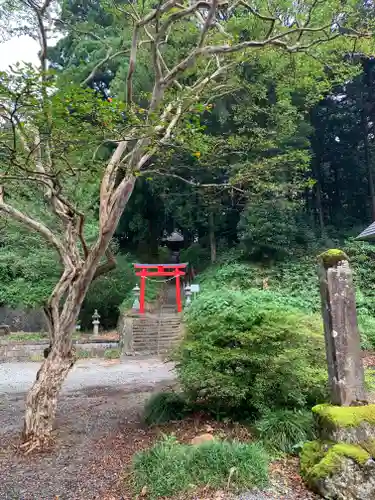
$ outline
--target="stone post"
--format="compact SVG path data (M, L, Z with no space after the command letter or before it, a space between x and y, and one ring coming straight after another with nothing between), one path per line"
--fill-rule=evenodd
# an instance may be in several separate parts
M121 319L119 330L119 347L121 351L121 356L128 356L134 354L133 340L133 330L134 320L139 316L134 314L125 314Z
M351 271L346 254L340 250L333 249L319 255L320 267L319 271L326 350L331 397L331 404L339 406L349 406L366 400L364 384L364 372L361 354L360 339L357 321L355 294Z

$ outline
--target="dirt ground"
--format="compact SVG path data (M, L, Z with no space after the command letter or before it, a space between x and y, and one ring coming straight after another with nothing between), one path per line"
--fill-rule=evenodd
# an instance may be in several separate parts
M23 395L11 395L2 400L1 406L7 405L8 410L18 425L7 432L0 431L0 500L90 500L106 498L112 489L116 489L123 469L124 451L128 454L146 437L146 433L139 427L139 411L153 390L161 390L167 384L159 383L153 386L131 387L124 389L92 388L65 395L61 398L56 426L56 444L51 451L26 457L17 451L23 408ZM121 495L113 498L119 499Z
M128 473L132 455L137 451L147 448L163 433L174 432L180 441L187 442L201 432L205 432L209 426L215 435L225 435L245 440L250 438L246 430L239 426L231 426L208 421L206 417L198 415L192 419L157 428L146 428L140 422L139 413L150 393L170 387L171 381L147 385L117 389L105 387L91 388L64 394L60 402L57 422L56 443L51 451L25 457L17 449L23 409L23 394L9 395L2 399L0 409L4 418L4 410L13 423L0 429L0 500L135 500L135 496L128 490ZM271 487L267 492L245 494L237 498L261 500L273 499L282 500L310 499L315 497L305 489L298 474L298 464L292 461L273 463ZM202 490L197 493L183 496L184 500L190 499L203 500L234 498L225 492L213 492Z
M214 422L203 415L197 415L182 422L171 423L166 426L148 428L141 423L140 414L145 402L153 392L172 388L176 382L171 367L156 359L133 359L121 363L115 362L82 361L69 376L61 394L56 422L55 443L52 449L43 453L26 456L18 451L19 439L23 417L25 392L32 380L37 367L33 364L0 365L0 500L143 500L130 492L129 483L129 468L133 454L150 446L163 433L174 433L180 442L188 442L199 433L210 432L219 437L236 438L244 441L253 439L248 431L241 426ZM214 492L205 489L170 500L310 500L318 498L306 489L299 475L297 459L285 459L270 464L270 485L266 490L245 492L236 497L224 491ZM374 366L375 356L366 355L366 366Z
M38 363L10 363L0 364L0 500L81 500L104 499L107 492L118 483L123 466L116 439L127 454L143 437L144 432L139 425L139 413L150 394L174 383L173 367L156 358L138 359L130 358L123 361L80 360L69 374L64 384L58 407L56 423L56 444L50 452L26 457L17 451L23 418L25 393L31 386L38 368Z
M50 451L25 457L18 449L24 406L25 391L31 383L37 369L37 364L0 364L0 500L136 500L136 496L129 491L129 464L134 453L148 447L163 433L174 432L179 441L188 442L199 433L207 432L207 425L216 436L236 437L242 440L252 439L246 430L240 426L212 422L202 415L180 422L172 423L165 427L147 428L141 424L140 415L145 401L151 394L175 385L173 370L158 359L132 359L124 363L114 362L82 361L69 376L60 399L56 424L55 445ZM272 463L270 468L271 478L270 487L264 492L244 492L236 500L306 500L317 498L305 488L298 473L298 459L288 459ZM236 498L225 492L212 492L204 489L190 495L184 494L181 498L185 500L232 500ZM375 353L366 353L365 366L375 367Z

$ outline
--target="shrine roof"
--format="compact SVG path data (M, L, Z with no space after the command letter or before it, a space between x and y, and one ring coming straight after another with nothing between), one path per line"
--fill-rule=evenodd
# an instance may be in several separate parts
M367 241L375 241L375 222L374 222L369 226L368 226L365 230L358 235L356 239L358 240Z

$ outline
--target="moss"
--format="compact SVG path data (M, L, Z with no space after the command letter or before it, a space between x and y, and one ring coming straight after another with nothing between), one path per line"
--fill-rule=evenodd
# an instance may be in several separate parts
M330 444L318 441L314 441L305 444L301 453L301 474L308 483L312 483L328 477L340 468L343 458L348 458L363 466L371 457L371 454L359 445L348 444L344 443L334 444Z
M365 406L351 407L342 407L325 404L315 406L312 410L322 421L326 425L330 425L337 428L338 427L346 428L359 426L363 423L367 423L375 425L375 404Z
M373 439L360 443L361 447L368 452L371 456L373 459L375 456L375 439Z
M318 463L322 460L325 454L325 445L320 441L312 441L304 444L300 455L300 460L301 476L307 479L312 468Z
M365 450L359 446L350 444L340 443L341 444L336 444L330 448L321 461L314 466L310 471L310 477L313 479L322 479L331 475L340 468L342 462L342 458L346 457L351 459L360 465L364 465L370 457L370 454Z
M368 392L372 392L375 391L375 369L373 368L369 368L365 370L365 381L366 389Z
M318 258L323 264L325 268L333 267L337 266L338 263L345 260L349 262L349 259L347 255L342 250L336 249L331 249L324 252L318 256Z

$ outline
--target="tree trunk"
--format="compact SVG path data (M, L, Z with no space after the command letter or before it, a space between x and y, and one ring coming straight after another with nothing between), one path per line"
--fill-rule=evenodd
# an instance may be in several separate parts
M322 237L325 237L326 233L325 228L324 217L322 199L322 194L320 181L318 178L315 186L317 213L318 211L318 217L320 229L320 233Z
M29 452L50 442L57 405L57 399L62 385L75 361L72 349L72 335L80 310L88 289L93 279L108 271L110 262L99 265L102 258L106 253L108 246L118 224L121 215L133 191L135 180L135 176L125 177L121 183L123 190L108 211L108 205L101 199L102 205L100 213L100 221L101 227L97 242L92 247L84 263L77 262L78 251L76 246L68 246L67 259L69 266L63 273L50 297L48 305L45 309L50 332L51 344L48 355L38 372L36 379L26 398L26 408L23 434L24 448ZM71 268L70 263L75 263L76 268Z
M69 331L61 333L55 337L66 341L65 345L60 341L56 342L38 372L36 380L27 395L25 417L23 435L24 446L30 451L34 448L49 444L56 412L57 400L62 384L74 363L74 357L71 348L71 335Z
M370 200L372 219L375 220L375 191L374 178L372 166L372 161L368 136L369 132L367 122L366 112L364 108L362 111L362 130L363 134L364 146L365 162L368 174L368 180Z
M216 240L214 228L214 219L213 214L211 211L209 214L209 233L210 247L211 263L215 263L216 261L217 253Z

